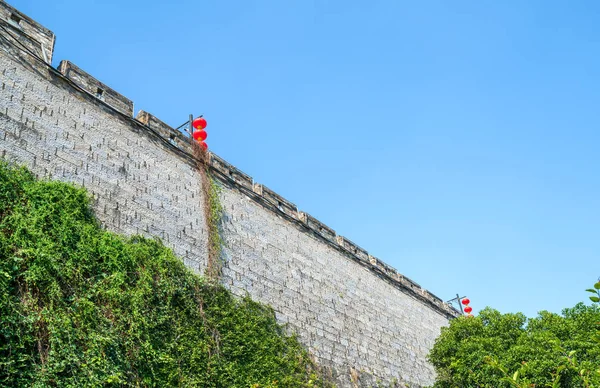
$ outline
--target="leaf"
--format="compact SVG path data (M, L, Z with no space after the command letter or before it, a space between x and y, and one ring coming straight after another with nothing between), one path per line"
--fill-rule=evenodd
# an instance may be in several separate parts
M250 387L249 382L257 381L256 388L324 386L302 345L277 324L273 309L247 298L239 300L223 287L198 276L159 241L138 237L124 238L103 230L93 217L83 190L55 182L19 182L0 159L0 386L64 386L144 386L173 386ZM15 286L9 283L14 278Z
M517 380L519 375L519 371L516 371L513 375L513 377L512 377L515 382Z
M594 287L595 289L600 290L600 281L596 283L595 282Z
M587 292L590 292L596 294L597 292L597 290L595 289L586 289Z
M594 296L590 296L592 297L589 297L591 301L596 303L600 302L600 297Z

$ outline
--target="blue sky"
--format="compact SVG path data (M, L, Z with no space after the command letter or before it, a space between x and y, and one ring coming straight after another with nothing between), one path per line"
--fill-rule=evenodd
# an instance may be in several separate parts
M11 4L57 33L54 65L66 58L134 101L136 110L145 109L175 127L184 122L190 112L206 116L209 148L283 196L445 300L459 293L469 296L475 311L488 305L505 312L521 311L532 317L541 309L557 312L587 298L585 291L600 275L600 152L600 27L600 3L596 1L470 1L466 2L378 0L362 1L315 0L263 1L219 1L11 0Z

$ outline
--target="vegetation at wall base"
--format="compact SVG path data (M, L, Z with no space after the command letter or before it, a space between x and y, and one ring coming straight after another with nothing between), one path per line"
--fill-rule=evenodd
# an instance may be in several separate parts
M325 386L309 356L294 337L288 336L276 322L272 309L246 298L237 300L227 290L192 273L159 241L138 236L127 238L102 230L90 209L88 195L85 190L60 182L38 181L26 169L9 167L0 163L0 387L56 387L121 386L152 387L302 387Z
M434 388L466 387L482 387L499 388L506 387L525 388L533 387L574 388L583 387L596 388L600 387L600 342L597 336L600 322L600 307L596 304L588 306L581 303L572 308L566 309L560 314L541 312L536 318L528 319L522 314L503 314L490 308L483 309L476 317L462 317L452 320L448 328L442 328L442 332L429 355L429 360L436 368L437 378Z

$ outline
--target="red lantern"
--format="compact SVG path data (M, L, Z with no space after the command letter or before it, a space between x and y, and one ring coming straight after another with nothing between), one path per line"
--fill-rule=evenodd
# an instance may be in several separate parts
M466 298L462 300L462 304L464 305L468 305L470 302L471 301L467 298Z
M469 314L472 312L472 307L468 306L464 308L464 311Z
M207 150L208 149L208 145L203 141L200 141L199 144L204 150Z
M207 137L207 132L203 130L197 130L193 132L193 138L198 141L204 141Z
M199 117L195 119L194 119L192 123L193 127L196 129L201 130L207 127L207 122L203 117Z

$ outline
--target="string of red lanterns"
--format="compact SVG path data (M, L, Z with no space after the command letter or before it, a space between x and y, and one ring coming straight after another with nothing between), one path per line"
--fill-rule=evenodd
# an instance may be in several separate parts
M208 146L205 142L207 137L207 133L204 129L207 125L207 121L201 116L192 121L192 125L194 129L192 136L204 150L208 150Z
M470 313L472 312L472 307L469 306L470 300L467 298L463 298L465 299L462 299L461 303L465 306L464 311L467 315L468 317L472 317L474 316Z

